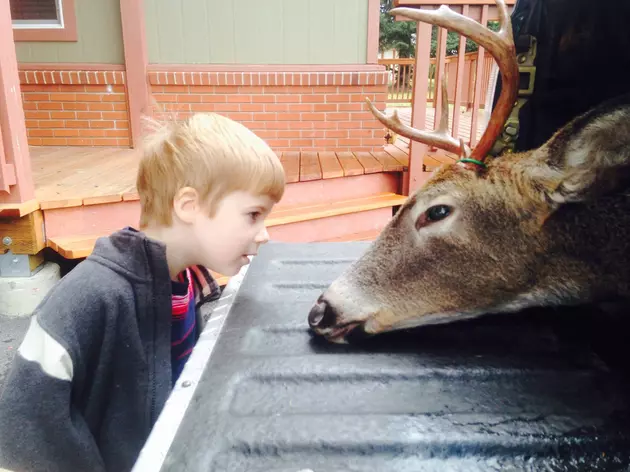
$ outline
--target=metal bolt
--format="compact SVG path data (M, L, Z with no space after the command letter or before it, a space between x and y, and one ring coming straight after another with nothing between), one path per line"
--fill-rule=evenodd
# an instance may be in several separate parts
M192 385L192 382L189 380L187 380L182 383L182 387L186 388Z
M518 62L521 64L525 63L527 59L526 55L522 54L518 55Z
M12 238L7 236L3 238L3 244L7 246L11 245L12 243Z

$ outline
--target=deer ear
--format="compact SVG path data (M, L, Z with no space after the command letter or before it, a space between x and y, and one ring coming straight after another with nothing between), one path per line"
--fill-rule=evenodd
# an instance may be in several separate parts
M623 101L618 100L609 102L575 119L552 136L548 142L533 153L534 160L541 165L536 172L541 179L541 183L549 200L557 204L587 200L602 195L615 192L630 181L630 104L629 97L625 97Z

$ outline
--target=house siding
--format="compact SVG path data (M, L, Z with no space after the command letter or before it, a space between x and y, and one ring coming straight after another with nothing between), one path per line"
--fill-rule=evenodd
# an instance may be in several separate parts
M124 58L120 6L119 0L79 0L75 2L78 40L74 42L56 42L52 41L32 42L26 42L20 41L15 43L18 63L79 63L124 64Z
M145 0L146 31L149 62L153 64L366 64L367 58L368 0L188 0L184 2L174 2L170 0Z

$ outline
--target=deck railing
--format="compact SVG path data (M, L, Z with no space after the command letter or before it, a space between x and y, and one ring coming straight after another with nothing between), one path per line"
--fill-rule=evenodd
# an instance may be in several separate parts
M411 58L400 58L396 59L379 59L379 64L384 65L388 73L388 91L387 104L394 106L404 104L411 104L413 93L413 79L415 59ZM474 85L476 80L478 52L465 53L464 64L461 104L469 109L473 106L474 94ZM457 86L456 79L451 79L457 76L459 55L445 56L445 70L450 104L454 103L455 90ZM495 60L490 56L485 54L481 71L481 104L485 103L492 66ZM437 69L437 58L431 58L429 69L429 86L426 100L434 105L436 100L436 86L435 76Z
M435 59L430 57L431 50L432 26L426 23L418 22L416 32L416 56L414 60L384 59L379 60L392 74L388 107L395 107L397 103L411 101L411 127L425 129L428 106L440 111L442 98L439 92L442 76L446 76L450 107L449 126L452 136L464 139L470 147L475 147L478 137L485 128L491 105L497 73L497 66L494 58L481 47L475 52L446 57L447 41L447 30L441 27L437 31L437 50ZM495 0L451 0L440 2L433 0L396 0L393 6L410 6L423 9L435 9L442 3L448 4L451 9L486 26L492 21L497 21L499 17ZM421 186L426 178L423 168L423 158L429 150L425 144L413 142L410 145L410 157L409 180L404 191L411 192ZM462 132L462 107L471 113L470 132ZM465 51L467 38L460 36L457 51ZM505 0L510 15L516 0ZM436 119L433 126L437 126L440 120ZM398 20L408 20L397 16Z

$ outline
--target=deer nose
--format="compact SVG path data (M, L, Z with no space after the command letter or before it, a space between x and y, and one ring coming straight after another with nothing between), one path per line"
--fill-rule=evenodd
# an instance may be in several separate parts
M335 325L336 314L333 308L329 304L328 302L320 298L316 304L312 308L308 316L308 321L311 328L317 328L322 329Z

